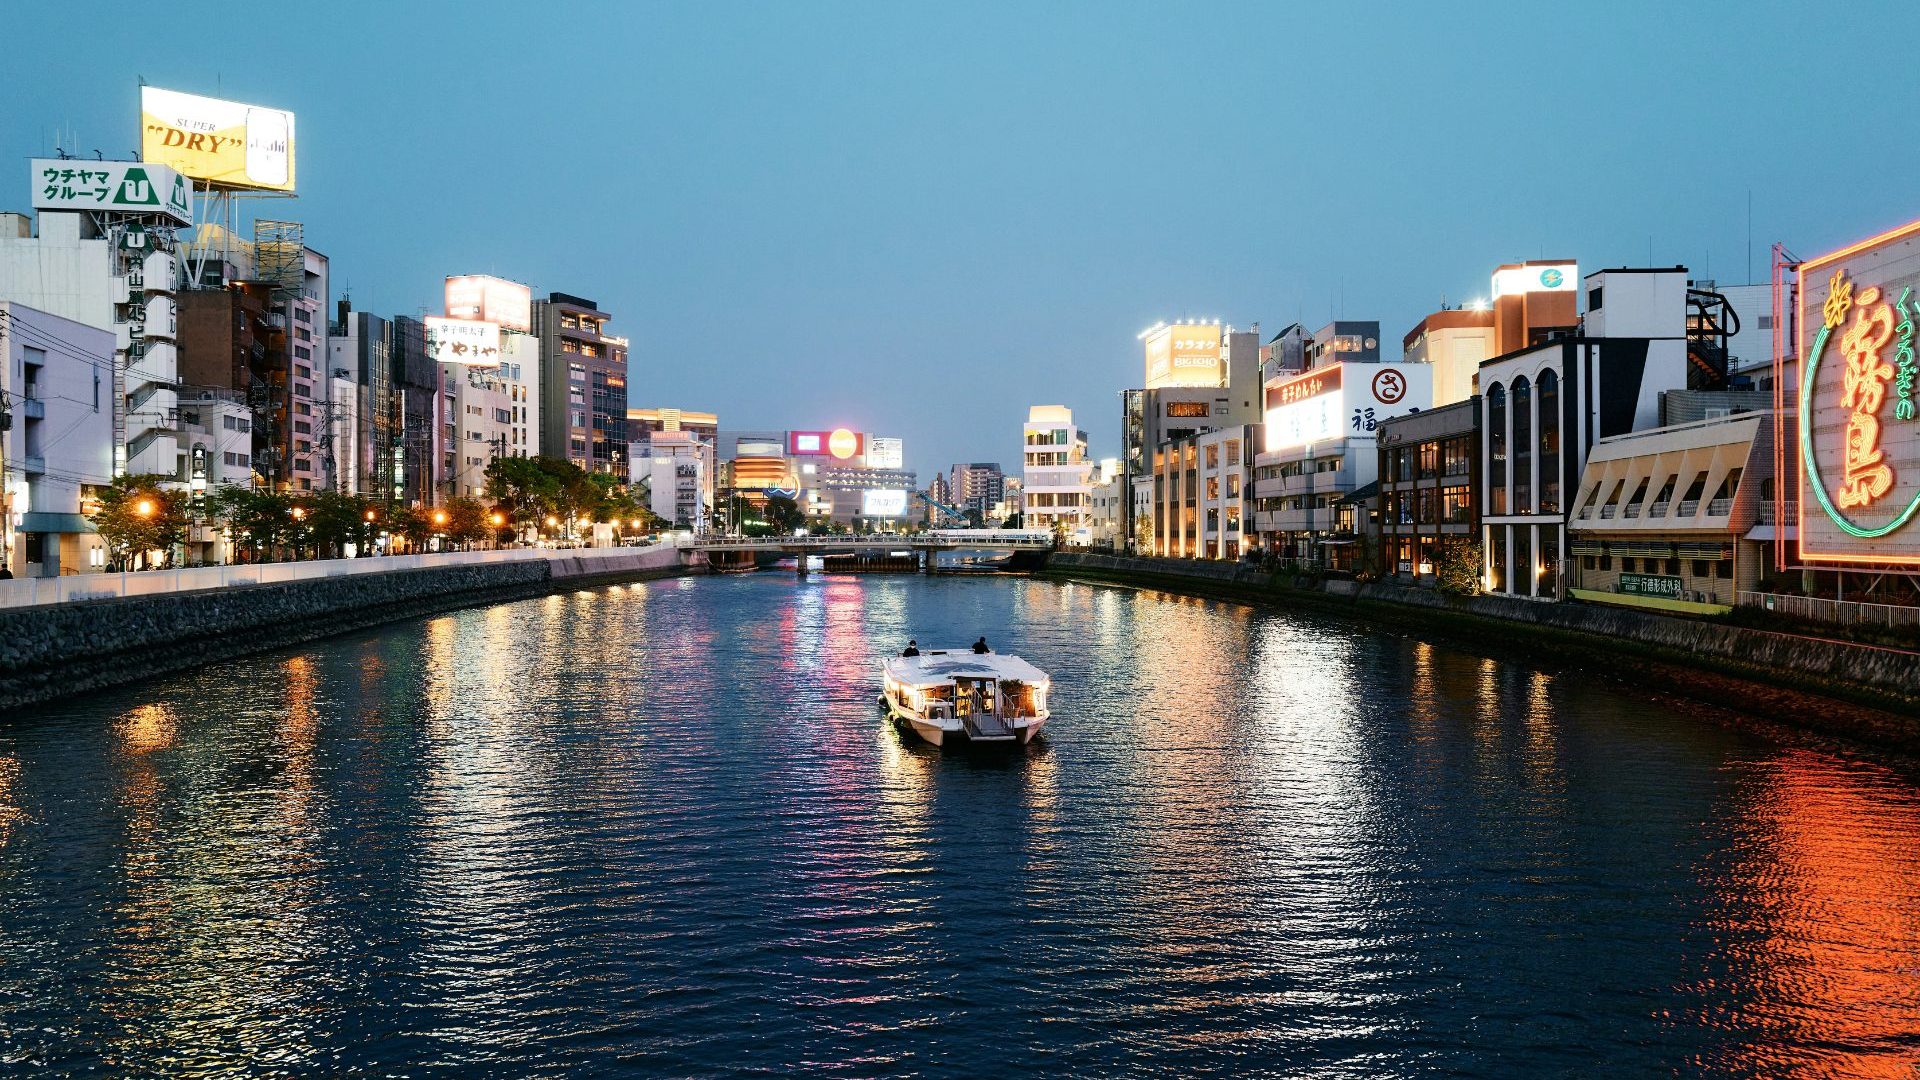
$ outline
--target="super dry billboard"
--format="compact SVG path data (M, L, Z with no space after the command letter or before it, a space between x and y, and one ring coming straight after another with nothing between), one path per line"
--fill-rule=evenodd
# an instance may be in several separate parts
M1793 398L1797 456L1799 556L1808 563L1920 565L1920 385L1916 385L1916 318L1920 316L1920 226L1918 222L1800 265L1797 318L1800 363L1784 358L1781 385Z
M295 191L294 115L288 111L142 86L141 157L148 162L162 164L216 188L264 190L286 192Z

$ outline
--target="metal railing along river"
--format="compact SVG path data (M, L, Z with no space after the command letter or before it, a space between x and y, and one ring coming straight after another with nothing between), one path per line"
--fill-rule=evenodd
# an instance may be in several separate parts
M17 578L0 582L0 609L178 593L398 571L549 559L592 558L633 555L679 544L665 543L642 547L572 548L518 548L340 559L252 563L113 573L85 573L52 578Z

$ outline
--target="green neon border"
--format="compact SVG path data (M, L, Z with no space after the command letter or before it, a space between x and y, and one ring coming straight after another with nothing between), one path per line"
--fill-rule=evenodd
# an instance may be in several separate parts
M1849 521L1831 502L1816 464L1811 436L1811 398L1819 363L1833 328L1823 326L1816 339L1803 375L1800 393L1798 423L1804 474L1823 510L1838 527L1856 538L1873 539L1886 536L1907 524L1920 509L1920 492L1916 492L1912 500L1898 516L1885 525L1875 529L1865 529Z

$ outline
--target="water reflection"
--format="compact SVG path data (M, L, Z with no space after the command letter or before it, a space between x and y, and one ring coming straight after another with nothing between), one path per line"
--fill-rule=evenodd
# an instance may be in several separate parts
M0 733L0 1061L56 1074L612 1073L1315 1073L1326 1076L1586 1074L1905 1075L1920 1026L1920 789L1890 769L1776 748L1581 676L1545 674L1427 642L1266 610L1081 584L819 575L683 580L578 592L417 621L48 710ZM891 728L875 707L878 659L906 640L960 645L979 635L1054 672L1056 722L1044 746L985 757L933 750Z
M1781 1077L1912 1077L1920 1062L1920 856L1920 802L1910 787L1877 770L1796 749L1760 763L1748 786L1728 849L1706 871L1718 912L1708 921L1716 948L1706 959L1707 981L1697 987L1712 1005L1698 1019L1734 1034L1736 1044L1702 1063L1725 1066L1736 1072Z

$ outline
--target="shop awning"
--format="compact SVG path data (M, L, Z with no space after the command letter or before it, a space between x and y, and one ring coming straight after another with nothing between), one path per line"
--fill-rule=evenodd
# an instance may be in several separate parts
M17 531L24 533L61 533L68 534L93 533L97 531L84 514L30 511L23 515Z

